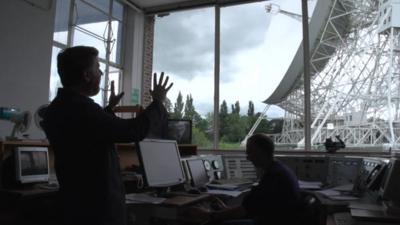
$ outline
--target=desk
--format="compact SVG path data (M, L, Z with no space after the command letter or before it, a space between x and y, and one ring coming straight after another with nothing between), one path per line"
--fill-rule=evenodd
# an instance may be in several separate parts
M142 225L167 224L187 224L190 222L182 219L179 215L188 207L193 206L199 203L208 201L210 199L210 195L206 194L201 194L199 195L186 196L184 195L178 195L168 198L163 202L159 204L145 203L131 203L127 202L128 218L128 224ZM194 223L201 223L201 221L194 221Z
M385 216L383 207L381 203L376 201L373 197L367 194L363 197L357 200L347 201L335 201L328 198L318 193L314 193L321 202L324 207L324 210L326 214L326 225L399 225L400 223L400 215L397 219L397 216ZM335 217L339 218L343 222L339 224L335 223ZM366 216L369 214L370 216Z
M56 211L55 202L57 190L48 190L37 188L30 188L28 189L12 190L8 190L0 189L0 224L17 224L21 225L36 224L55 224L56 219Z

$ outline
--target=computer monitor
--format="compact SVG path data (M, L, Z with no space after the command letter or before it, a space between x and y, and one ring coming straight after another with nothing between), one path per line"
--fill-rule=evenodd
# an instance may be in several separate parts
M168 119L167 139L174 140L176 140L178 144L191 144L192 142L192 121L187 119Z
M191 178L191 185L198 188L203 187L204 187L209 183L209 179L204 163L202 159L194 159L190 160L187 160L188 167Z
M387 167L379 193L383 200L386 200L391 201L395 203L400 206L400 160L398 159L391 159Z
M144 177L146 182L149 187L162 188L168 187L184 183L185 179L184 173L181 162L180 155L176 141L172 140L148 139L144 139L143 141L139 142L138 147L139 159L144 173Z
M23 184L27 183L44 182L48 182L49 178L49 164L48 149L45 147L18 147L15 151L15 158L16 180Z

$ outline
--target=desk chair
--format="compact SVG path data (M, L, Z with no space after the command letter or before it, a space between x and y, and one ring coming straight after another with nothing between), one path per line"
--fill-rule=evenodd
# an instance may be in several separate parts
M324 225L326 222L326 220L321 203L316 196L312 192L304 190L300 190L300 206L299 215L298 215L301 222L298 224L317 225Z
M292 225L325 225L326 219L323 212L321 203L318 199L312 192L301 190L300 193L300 203L298 213L296 216L298 223ZM250 219L245 219L243 220L232 220L222 223L222 225L255 225L254 221ZM276 224L277 225L281 224L278 221Z

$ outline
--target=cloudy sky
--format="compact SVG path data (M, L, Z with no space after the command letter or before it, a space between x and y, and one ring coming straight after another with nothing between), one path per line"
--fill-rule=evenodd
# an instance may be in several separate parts
M301 21L282 14L267 14L265 8L266 2L248 4L222 8L221 12L220 101L226 100L229 106L239 100L241 107L241 113L246 114L248 102L253 100L257 112L263 110L265 106L262 102L273 92L285 73L302 39L302 30ZM177 12L161 18L156 18L154 48L154 62L153 71L158 72L165 71L175 84L168 95L174 103L179 91L185 96L191 93L197 111L203 115L213 111L214 87L214 8L205 8L182 12ZM281 10L301 14L301 1L283 0L268 1L279 6ZM277 108L271 108L267 115L271 117L283 116L283 112ZM309 1L310 11L317 1Z

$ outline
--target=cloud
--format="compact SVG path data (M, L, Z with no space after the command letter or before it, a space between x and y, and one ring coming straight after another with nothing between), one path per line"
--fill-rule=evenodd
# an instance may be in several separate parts
M264 101L275 89L286 72L301 41L302 22L282 14L272 15L265 12L265 2L223 8L221 10L221 35L220 102L225 99L229 105L239 101L241 105L241 113L246 114L249 100L254 102L256 112L261 112L265 107ZM175 13L156 20L155 32L154 71L166 71L175 84L169 95L170 100L175 103L179 90L183 95L192 94L196 110L203 115L213 111L214 93L214 8ZM297 13L301 12L301 3L293 4L293 1L281 0L276 2L281 5L281 9ZM268 112L268 116L276 117L283 116L283 111L278 107L271 107Z
M167 71L185 79L192 80L196 74L205 74L210 71L213 73L214 67L214 38L215 31L214 22L214 17L215 13L214 8L207 8L174 13L166 17L156 18L154 48L154 71ZM231 7L226 7L221 9L221 64L227 72L228 76L224 76L225 81L230 78L229 74L236 69L236 65L232 63L231 59L235 54L239 54L242 49L252 48L258 45L262 44L270 19L268 14L264 10L264 3L254 3L250 4ZM239 20L236 15L241 15Z
M173 13L166 17L156 18L154 46L154 71L166 71L188 80L193 79L196 75L204 73L212 68L214 63L214 14L211 8L195 10Z

